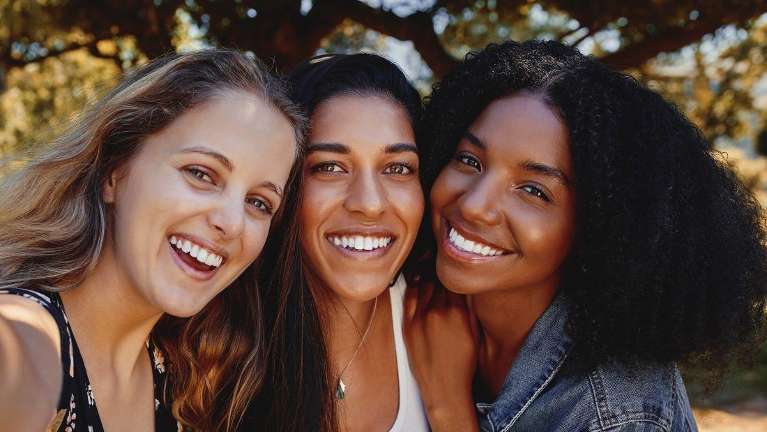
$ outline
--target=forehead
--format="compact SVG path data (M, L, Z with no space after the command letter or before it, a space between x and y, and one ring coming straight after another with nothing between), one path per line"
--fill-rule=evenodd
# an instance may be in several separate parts
M244 92L225 92L200 105L183 113L160 132L149 137L145 146L147 153L173 155L193 147L203 147L219 153L231 161L235 169L254 175L259 172L261 177L275 177L272 181L282 181L286 179L296 151L293 127L284 115L260 97Z
M317 106L311 117L311 127L309 137L309 143L339 143L348 146L352 153L357 152L366 153L394 143L415 143L413 129L406 110L398 103L385 96L373 95L369 96L351 95L342 95L333 97Z
M570 154L567 128L556 113L536 95L528 94L520 94L497 99L487 106L469 128L469 132L478 137L487 148L487 152L504 158L525 159L550 164L564 168L570 166Z

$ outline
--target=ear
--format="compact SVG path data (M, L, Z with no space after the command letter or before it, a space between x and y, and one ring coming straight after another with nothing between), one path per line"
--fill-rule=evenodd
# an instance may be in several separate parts
M117 170L113 170L110 174L104 181L102 188L102 198L106 204L113 204L115 200L116 192L116 187L118 175Z

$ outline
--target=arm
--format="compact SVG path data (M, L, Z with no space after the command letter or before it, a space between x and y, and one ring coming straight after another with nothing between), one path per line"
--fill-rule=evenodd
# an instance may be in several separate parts
M45 309L32 301L21 297L2 294L0 298L0 417L8 430L44 430L54 414L61 390L62 378L59 331L55 321Z
M405 296L405 319L404 326L405 336L411 368L419 386L429 422L433 431L439 432L462 431L479 431L472 393L472 384L477 362L477 342L475 321L468 311L463 297L449 292L442 288L429 283L418 286L410 286Z

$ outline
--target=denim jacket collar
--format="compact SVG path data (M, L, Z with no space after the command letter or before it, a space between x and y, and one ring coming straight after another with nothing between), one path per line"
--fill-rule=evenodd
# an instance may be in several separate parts
M572 341L565 331L567 319L567 304L563 295L559 294L532 328L506 378L497 400L491 404L478 403L477 407L480 413L487 414L487 420L493 423L491 430L508 430L518 419L553 379L564 363L572 345Z

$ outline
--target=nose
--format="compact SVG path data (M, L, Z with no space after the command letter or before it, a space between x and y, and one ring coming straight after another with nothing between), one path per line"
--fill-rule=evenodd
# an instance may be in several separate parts
M468 222L473 222L479 225L494 226L502 221L501 212L498 206L503 189L502 182L488 175L483 175L475 180L464 192L458 201L458 207L462 217Z
M388 204L386 196L381 184L375 173L371 171L369 172L362 172L355 176L348 190L348 194L344 202L344 206L348 212L359 214L370 220L378 218L385 210Z
M245 210L243 200L238 200L231 199L227 200L223 200L208 212L208 223L222 238L226 240L238 237L242 234L245 223Z

